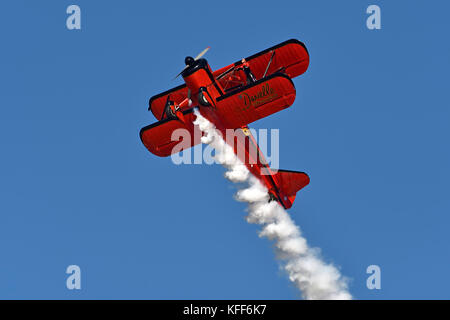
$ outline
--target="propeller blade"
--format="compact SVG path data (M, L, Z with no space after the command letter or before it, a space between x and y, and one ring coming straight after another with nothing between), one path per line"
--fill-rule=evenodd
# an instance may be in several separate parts
M183 72L183 71L187 70L185 69L189 67L187 66L185 66L180 73L175 76L172 80L174 80L180 76Z
M197 60L201 58L210 48L209 46L205 49L194 58L194 60Z
M194 59L194 61L195 61L201 58L210 48L209 45L208 47L198 54ZM183 72L184 71L190 66L186 65L178 75L173 78L173 80L174 80L180 76Z

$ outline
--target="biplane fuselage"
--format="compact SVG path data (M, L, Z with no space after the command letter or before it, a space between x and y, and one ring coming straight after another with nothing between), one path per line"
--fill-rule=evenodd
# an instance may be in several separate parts
M248 129L248 124L282 110L293 104L296 94L295 87L291 79L305 72L309 64L309 56L305 46L300 41L292 39L213 72L205 59L186 58L186 68L180 73L186 83L150 98L149 108L159 121L141 129L140 135L143 143L149 151L159 156L165 157L200 143L201 134L198 127L192 123L195 119L194 108L198 108L199 112L214 124L225 138L230 130L234 130L234 137L225 141L232 146L236 154L254 176L258 178L269 190L270 198L277 201L286 209L292 207L297 191L309 184L309 177L303 172L280 170L272 170L267 163L255 140ZM190 134L187 142L172 139L172 133L178 129L186 129Z

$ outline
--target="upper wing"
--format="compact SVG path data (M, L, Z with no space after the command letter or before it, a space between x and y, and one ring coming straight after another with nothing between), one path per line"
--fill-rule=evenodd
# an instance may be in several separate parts
M238 128L282 110L290 106L294 102L296 94L295 86L289 76L281 73L276 73L259 80L253 83L228 92L217 99L217 107L215 111L223 124L228 128Z
M277 72L282 72L293 78L302 74L306 71L309 65L309 54L304 44L298 40L293 38L244 59L249 63L250 68L257 80ZM226 90L232 88L240 82L245 82L245 74L241 71L236 73L231 71L238 68L242 64L241 59L233 64L227 66L215 71L214 76L217 80Z
M161 157L165 157L189 148L200 143L202 134L198 126L194 125L195 116L192 109L183 112L185 123L177 119L165 119L145 127L141 129L140 134L141 140L147 149L154 154Z
M282 72L292 78L302 74L307 70L309 63L309 54L304 44L296 39L292 39L286 41L244 59L249 63L251 71L258 80L278 72ZM188 96L188 90L185 84L181 85L151 97L149 101L149 108L157 119L161 121L168 95L171 100L179 104ZM214 77L226 91L233 90L246 84L246 77L243 71L234 71L242 65L241 59L233 64L227 66L213 72Z

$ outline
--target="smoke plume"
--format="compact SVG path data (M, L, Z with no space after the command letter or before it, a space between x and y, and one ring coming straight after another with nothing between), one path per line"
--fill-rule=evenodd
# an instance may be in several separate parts
M248 182L248 187L237 192L236 200L248 203L248 213L247 222L261 225L260 237L266 237L274 241L275 245L277 258L282 262L282 267L287 273L290 280L300 291L303 298L312 300L321 299L333 300L338 299L351 299L352 297L347 288L347 281L335 266L326 263L320 258L319 249L309 247L299 228L284 209L275 201L268 202L269 197L267 189L251 174L243 163L237 158L232 149L223 139L215 127L196 110L197 118L195 122L203 132L202 142L209 145L215 149L215 160L228 169L224 177L234 182Z

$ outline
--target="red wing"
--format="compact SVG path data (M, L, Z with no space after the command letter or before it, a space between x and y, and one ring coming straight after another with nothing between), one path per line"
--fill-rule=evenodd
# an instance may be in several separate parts
M168 96L170 96L170 100L171 100L178 104L182 102L187 97L188 93L188 89L185 84L176 87L162 93L156 95L150 98L149 103L149 110L151 110L156 119L161 120L163 115L164 109Z
M177 119L165 119L145 127L141 129L140 136L143 143L149 151L158 156L165 157L189 148L200 143L202 134L198 126L194 126L193 123L195 116L192 109L183 112L185 123ZM176 132L174 131L178 129L182 129Z
M302 74L307 70L309 63L309 54L304 44L296 39L291 39L246 58L252 72L257 79L261 79L263 76L267 76L277 72L282 72L293 78ZM218 81L222 86L226 90L245 83L246 76L242 71L236 72L232 72L233 67L238 68L242 64L241 59L235 63L217 70L213 74L216 79L219 77Z
M246 58L252 72L257 79L261 79L265 73L266 77L277 72L282 72L286 74L291 78L295 77L305 72L309 64L309 57L308 52L303 43L295 39L291 39ZM179 86L154 96L149 101L149 108L157 119L161 121L167 97L170 95L170 99L178 104L182 102L187 96L188 89L185 84ZM238 67L242 64L240 60L235 63L217 70L213 74L216 79L222 75L218 81L225 91L230 91L246 84L246 77L243 71L237 71L229 72L224 76L225 71L231 71Z
M263 118L288 107L294 102L296 94L295 86L290 78L286 74L277 73L255 82L249 85L229 92L217 99L217 107L216 112L223 123L228 128L238 128L244 126L257 120Z

